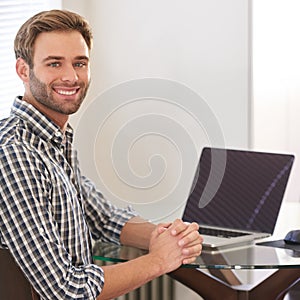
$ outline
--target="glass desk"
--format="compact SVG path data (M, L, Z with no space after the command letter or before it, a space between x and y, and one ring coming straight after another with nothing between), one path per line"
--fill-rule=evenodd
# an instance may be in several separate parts
M258 300L262 299L266 300L283 299L285 294L300 278L300 249L294 250L285 249L256 245L221 251L204 251L193 264L185 265L168 275L192 289L206 300L231 299L254 299ZM123 262L133 259L146 253L146 251L130 247L98 242L95 242L93 254L95 261L103 261L116 263Z

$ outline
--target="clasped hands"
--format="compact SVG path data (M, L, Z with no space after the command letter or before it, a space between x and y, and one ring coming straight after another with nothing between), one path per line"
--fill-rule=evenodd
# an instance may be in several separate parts
M152 232L149 249L149 252L155 253L155 255L163 261L161 263L167 264L171 271L178 267L182 264L188 264L194 262L199 255L201 255L203 238L199 233L199 225L195 223L187 223L177 218L173 223L162 223L157 225L156 229Z

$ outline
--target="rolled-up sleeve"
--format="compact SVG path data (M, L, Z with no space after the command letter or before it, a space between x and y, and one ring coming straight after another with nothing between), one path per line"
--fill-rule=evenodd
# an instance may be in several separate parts
M105 242L110 242L118 244L120 243L120 237L121 231L126 222L133 217L137 216L137 212L130 207L124 208L119 208L114 205L105 199L102 194L98 191L93 183L86 177L82 176L82 185L83 193L85 201L85 208L86 218L93 237L96 240L101 240Z

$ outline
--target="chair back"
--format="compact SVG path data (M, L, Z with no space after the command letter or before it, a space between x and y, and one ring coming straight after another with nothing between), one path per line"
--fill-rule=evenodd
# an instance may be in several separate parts
M5 249L0 249L0 299L7 300L14 300L18 299L27 300L40 300L40 298L24 275L20 268L16 263L9 250Z

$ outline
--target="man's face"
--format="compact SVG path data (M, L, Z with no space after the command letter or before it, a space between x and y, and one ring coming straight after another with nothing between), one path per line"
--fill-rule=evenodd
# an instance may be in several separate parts
M39 34L34 45L33 68L29 70L29 79L28 83L29 91L25 92L24 98L35 106L47 116L55 121L60 125L65 123L69 115L78 110L87 92L90 80L89 55L89 50L81 34L77 31L63 32L56 31L54 32L47 32Z

